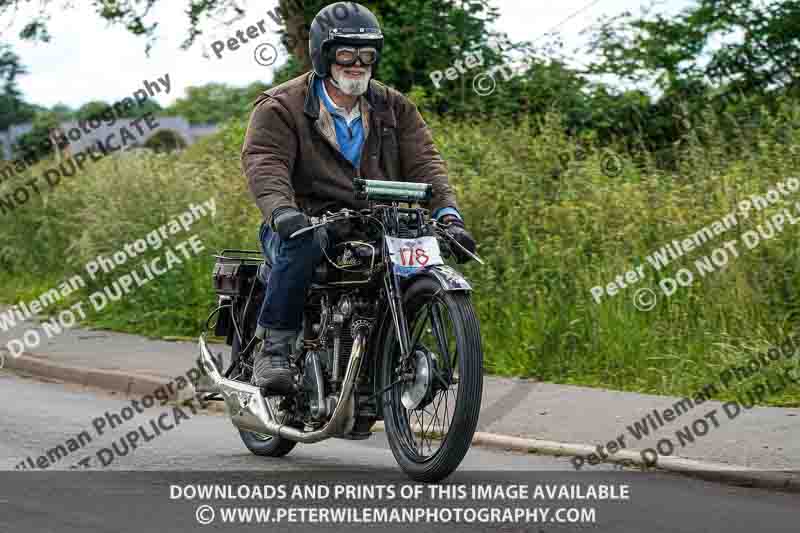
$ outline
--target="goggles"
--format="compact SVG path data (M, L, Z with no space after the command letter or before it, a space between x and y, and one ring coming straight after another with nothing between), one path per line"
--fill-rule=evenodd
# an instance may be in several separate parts
M353 66L358 59L365 67L373 64L378 60L379 54L378 50L374 47L370 46L364 47L352 47L342 46L336 48L331 51L331 59L337 64L341 66Z

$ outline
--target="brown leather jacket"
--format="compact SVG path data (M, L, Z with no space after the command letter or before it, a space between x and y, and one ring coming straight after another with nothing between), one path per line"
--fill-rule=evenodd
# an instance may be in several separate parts
M355 177L386 180L430 183L433 187L432 212L442 207L457 207L455 196L448 182L446 166L432 139L430 130L413 104L399 92L373 80L364 96L360 99L365 140L359 169L355 168L339 150L331 116L316 94L313 71L263 92L256 101L246 134L241 156L242 168L248 180L250 190L267 223L272 225L272 212L282 206L298 207L310 215L345 207L358 209L368 207L367 202L355 200L352 181Z

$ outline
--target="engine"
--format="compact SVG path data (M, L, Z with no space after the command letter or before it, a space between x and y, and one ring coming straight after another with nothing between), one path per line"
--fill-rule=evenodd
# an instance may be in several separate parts
M322 425L332 414L336 406L350 359L356 333L360 330L370 331L377 314L378 303L364 295L360 289L344 291L327 291L319 294L319 302L307 309L306 318L313 317L310 326L306 327L305 338L306 349L303 379L303 388L309 416L305 423L311 427ZM358 426L366 424L367 429L371 425L370 418L375 413L374 398L369 405L366 400L370 395L371 389L366 372L361 372L355 388L357 409L354 435L358 435Z

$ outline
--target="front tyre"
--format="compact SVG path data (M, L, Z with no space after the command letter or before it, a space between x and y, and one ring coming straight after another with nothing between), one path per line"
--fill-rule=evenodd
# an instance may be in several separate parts
M394 328L388 333L383 349L382 377L384 385L395 384L383 394L383 410L387 437L393 454L400 467L413 481L436 482L448 476L458 467L468 451L477 425L482 394L483 360L479 326L468 292L447 292L433 279L425 277L415 280L405 293L404 305L414 355L403 362Z

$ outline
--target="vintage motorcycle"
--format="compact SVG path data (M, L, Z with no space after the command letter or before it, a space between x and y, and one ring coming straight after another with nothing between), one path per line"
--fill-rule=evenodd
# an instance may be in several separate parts
M207 373L197 388L209 400L222 400L247 449L259 456L280 457L290 452L297 443L314 443L330 438L367 439L376 421L383 420L391 450L400 467L415 481L436 482L453 473L467 453L477 424L482 394L483 359L479 324L471 302L471 286L461 274L443 262L457 249L482 264L481 259L462 247L423 207L431 198L431 186L426 184L356 179L356 197L369 201L370 209L343 210L311 219L311 225L292 235L345 224L359 239L336 242L316 270L306 297L302 331L291 361L299 371L292 395L271 397L250 383L255 352L265 333L256 323L271 268L259 251L223 250L216 258L213 279L219 301L199 341L202 361ZM206 340L211 329L232 347L228 369L217 368Z

